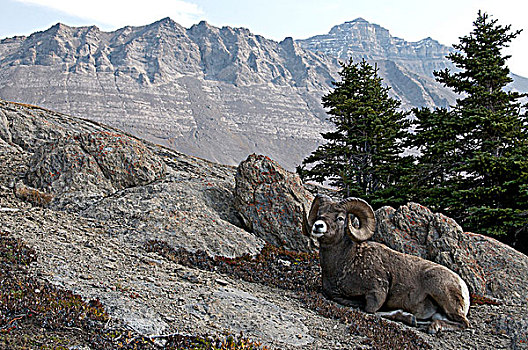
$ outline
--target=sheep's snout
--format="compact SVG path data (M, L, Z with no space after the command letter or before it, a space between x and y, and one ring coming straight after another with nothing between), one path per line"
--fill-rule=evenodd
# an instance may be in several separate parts
M318 220L313 224L312 231L312 236L316 238L322 237L327 231L327 224L322 220Z

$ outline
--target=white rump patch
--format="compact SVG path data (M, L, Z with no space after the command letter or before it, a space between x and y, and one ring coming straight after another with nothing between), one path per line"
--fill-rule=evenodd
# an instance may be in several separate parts
M466 283L462 280L460 276L457 275L460 285L462 293L462 298L463 296L464 303L463 307L464 315L467 315L469 311L470 303L470 294Z

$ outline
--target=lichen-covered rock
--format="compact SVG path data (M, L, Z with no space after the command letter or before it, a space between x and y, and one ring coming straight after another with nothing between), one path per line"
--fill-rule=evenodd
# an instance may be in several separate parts
M93 132L62 138L57 141L46 144L37 149L30 161L29 170L26 176L26 181L32 186L43 190L54 195L51 207L77 211L85 208L120 189L148 184L162 177L166 171L164 162L140 142L124 135L106 132Z
M115 188L119 189L143 185L150 183L162 177L166 170L164 162L141 142L122 134L106 132L97 132L95 133L85 133L81 134L76 137L84 150L93 157L106 177L110 180L112 184Z
M524 304L528 302L528 282L526 278L528 269L528 257L506 245L494 239L478 234L463 232L462 228L452 219L438 213L433 213L427 208L415 203L410 203L397 209L389 207L383 207L376 211L377 227L373 240L383 243L396 250L410 254L416 255L443 265L457 272L467 283L471 293Z
M235 196L235 205L245 224L254 234L268 242L278 246L283 246L289 249L308 252L311 248L310 240L301 234L303 207L308 209L314 196L303 187L300 178L296 175L285 170L276 162L265 156L252 154L238 166L236 177Z
M48 190L49 192L62 193L74 190L79 190L85 187L94 187L104 192L109 192L114 191L112 184L104 175L94 157L85 151L80 143L76 140L72 138L68 138L47 144L37 149L30 161L30 168L26 177L28 183L37 188Z
M38 148L50 142L56 141L82 133L108 130L108 128L99 124L87 121L80 122L72 117L33 106L21 104L11 103L0 100L0 138L10 144L14 144L26 151L31 153L36 152Z
M48 141L58 139L67 135L69 131L45 119L40 117L41 111L33 110L26 108L20 105L8 104L0 100L0 105L2 109L0 112L0 137L7 142L16 144L26 151L33 152Z
M493 328L494 326L493 333L502 335L503 336L509 336L512 340L512 349L525 349L528 344L528 316L524 313L520 312L520 313L505 314L499 313L495 313L488 321Z
M30 203L34 205L44 207L48 206L51 201L54 197L52 195L38 190L25 185L22 181L20 181L14 185L14 193L16 197L22 200Z

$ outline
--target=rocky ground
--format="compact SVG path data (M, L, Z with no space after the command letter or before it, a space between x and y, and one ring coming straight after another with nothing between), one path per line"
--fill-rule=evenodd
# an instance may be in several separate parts
M526 348L528 339L528 307L524 303L513 302L473 304L469 316L472 327L468 330L430 335L421 330L385 320L326 301L318 292L319 274L316 256L310 253L290 253L284 250L274 250L261 238L250 232L234 206L235 169L190 157L147 143L143 147L163 162L165 168L139 184L115 185L121 183L104 170L104 164L118 164L110 157L97 158L85 147L81 147L86 157L93 156L102 172L99 180L87 173L82 173L92 182L89 206L77 206L87 194L85 188L72 186L66 175L49 187L33 188L28 182L29 174L35 174L35 155L38 148L61 144L60 139L82 133L117 132L104 126L31 107L2 102L0 116L0 240L18 239L35 251L35 257L23 273L62 290L69 290L86 301L98 299L108 316L101 325L102 331L119 327L137 336L147 336L151 347L169 346L170 335L216 335L240 333L273 349L381 349L385 348L432 349L511 349ZM0 345L31 336L31 328L24 328L23 316L6 312L0 318ZM79 326L39 324L36 332L66 332L67 348L87 349L95 348L93 338L83 336ZM38 169L60 169L66 174L70 174L60 150ZM50 188L69 194L46 198ZM140 158L128 171L139 171L145 163ZM141 141L123 135L127 147ZM108 347L120 348L120 343L108 340ZM2 301L17 290L3 291ZM112 167L114 175L121 170Z

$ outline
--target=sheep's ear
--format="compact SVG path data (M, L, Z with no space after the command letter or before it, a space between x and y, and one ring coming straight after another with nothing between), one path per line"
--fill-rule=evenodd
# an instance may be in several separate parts
M370 239L374 233L376 225L374 212L371 206L364 200L357 198L350 197L340 202L340 203L345 209L347 213L354 214L358 218L360 226L358 230L352 225L351 220L348 220L348 224L346 230L347 234L354 240L360 242Z
M310 237L310 230L311 226L309 225L306 213L306 210L303 204L303 208L302 227L302 232L304 236Z

